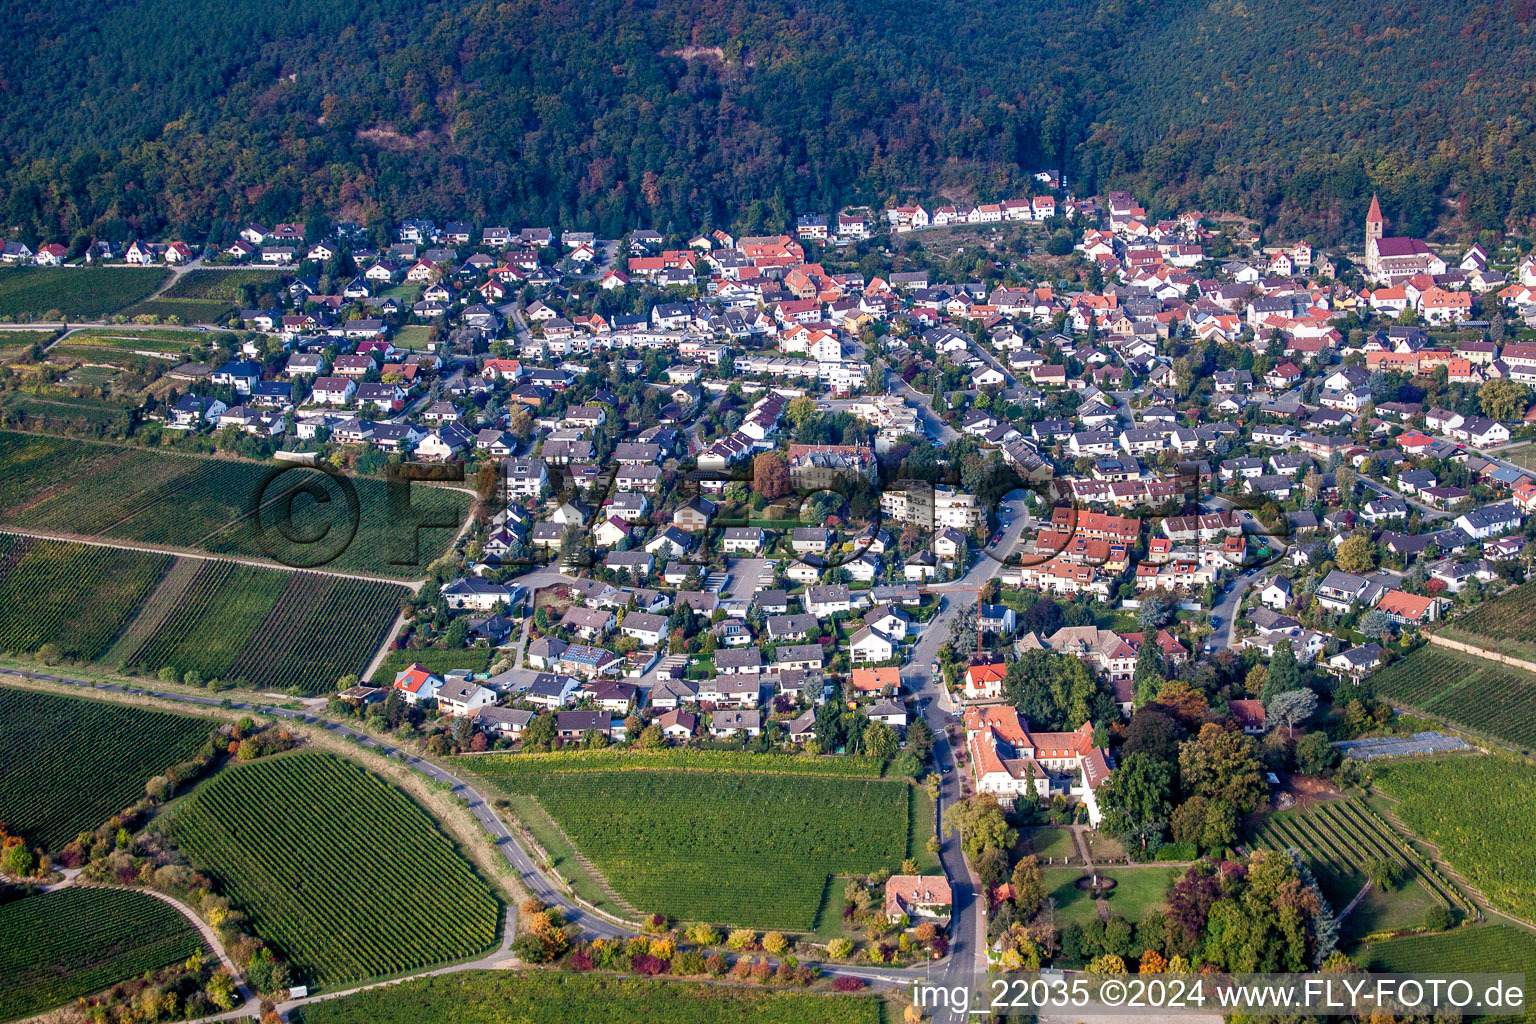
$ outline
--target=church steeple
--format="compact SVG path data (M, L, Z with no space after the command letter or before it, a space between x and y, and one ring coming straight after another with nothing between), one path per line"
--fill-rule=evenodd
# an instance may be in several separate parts
M1384 220L1377 196L1373 195L1365 222L1366 244L1368 249L1372 241L1378 241L1384 236Z

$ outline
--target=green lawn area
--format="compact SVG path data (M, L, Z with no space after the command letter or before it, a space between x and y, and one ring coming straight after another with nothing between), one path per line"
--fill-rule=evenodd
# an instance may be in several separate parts
M1138 921L1152 908L1162 906L1168 881L1181 873L1180 869L1152 867L1122 867L1099 871L1100 876L1116 879L1117 885L1107 898L1109 912L1133 922ZM1048 896L1056 901L1057 922L1062 925L1073 923L1085 924L1097 917L1095 901L1074 884L1085 873L1079 868L1048 868L1043 873Z
M1028 840L1033 851L1043 864L1081 863L1069 829L1054 827L1042 827L1031 830L1028 834Z
M418 302L425 286L421 284L405 282L394 286L384 291L376 293L377 297L383 298L390 297L397 299L404 306L408 307Z
M1364 896L1341 926L1340 945L1348 950L1366 936L1378 933L1409 929L1423 925L1428 912L1437 902L1416 880L1409 879L1390 891L1373 889ZM1335 912L1341 911L1349 900L1334 905Z
M403 348L415 350L425 350L430 339L432 327L426 325L405 325L400 327L393 338L393 342L397 348Z

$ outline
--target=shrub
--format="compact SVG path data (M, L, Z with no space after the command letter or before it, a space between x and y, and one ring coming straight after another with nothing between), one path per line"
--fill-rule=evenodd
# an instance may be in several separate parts
M833 986L834 991L847 993L862 991L866 986L866 982L859 978L847 976L841 976L834 979Z

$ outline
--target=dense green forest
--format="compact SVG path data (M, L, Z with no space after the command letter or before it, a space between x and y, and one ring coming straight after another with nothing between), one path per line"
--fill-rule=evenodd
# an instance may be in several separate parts
M1346 236L1368 193L1378 190L1396 227L1420 232L1449 217L1466 230L1523 226L1536 215L1534 0L1500 3L1412 0L1389 8L1273 0L965 0L477 0L403 5L375 0L97 0L7 1L0 56L0 224L28 241L170 233L219 240L242 219L296 219L315 210L372 224L413 215L586 228L611 236L636 225L688 230L705 223L758 231L845 202L948 196L981 199L1017 194L1035 169L1064 166L1077 192L1132 186L1161 213L1183 204L1240 212L1325 242Z

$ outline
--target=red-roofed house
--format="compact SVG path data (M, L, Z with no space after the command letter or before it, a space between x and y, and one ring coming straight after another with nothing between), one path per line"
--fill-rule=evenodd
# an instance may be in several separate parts
M964 694L967 699L995 699L1001 696L1003 681L1006 674L1006 664L998 663L970 665L965 673Z
M1228 701L1229 712L1246 734L1255 735L1264 733L1266 727L1266 713L1261 701L1253 699L1234 699Z
M885 912L888 919L893 921L905 916L909 921L920 917L924 918L947 919L950 915L953 899L951 888L945 876L893 875L887 881L885 893Z
M406 702L413 705L425 700L435 699L444 681L431 673L420 664L414 663L395 675L394 688L401 691Z
M966 708L964 719L967 747L977 793L993 793L1004 806L1011 806L1018 795L1034 791L1036 798L1048 798L1054 793L1079 798L1087 808L1090 824L1096 827L1101 818L1094 791L1108 778L1110 769L1104 752L1093 745L1093 725L1088 721L1072 732L1029 732L1015 707L1005 705Z
M860 693L881 693L890 688L888 692L895 693L900 690L900 671L898 667L864 668L852 669L850 680L852 687Z
M1388 590L1377 603L1377 609L1385 613L1396 622L1403 624L1420 624L1434 621L1438 618L1439 602L1434 598L1410 594L1399 590Z

